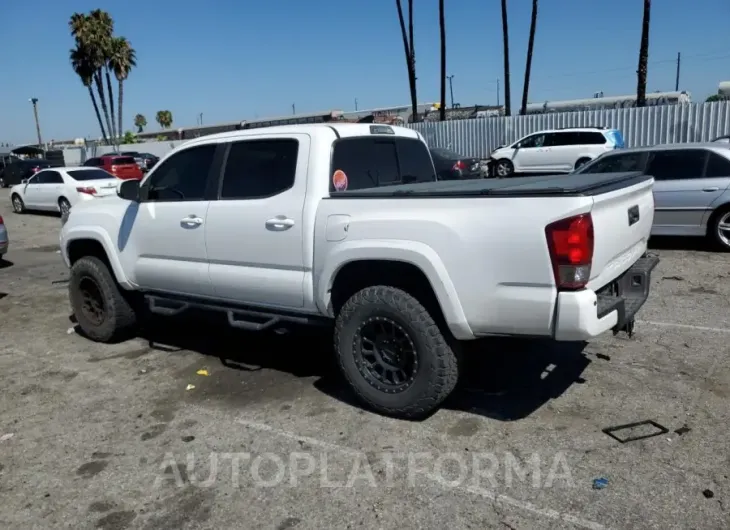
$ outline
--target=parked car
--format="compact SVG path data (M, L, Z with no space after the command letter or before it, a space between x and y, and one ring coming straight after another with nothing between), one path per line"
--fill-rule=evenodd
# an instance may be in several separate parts
M655 212L652 235L708 237L725 250L730 251L730 155L730 148L720 143L697 144L690 143L626 149L615 153L606 154L575 172L584 175L591 174L633 171L654 177Z
M4 256L7 252L9 247L9 239L7 229L4 223L4 218L0 215L0 261L2 261Z
M159 157L156 156L149 153L142 153L134 151L128 151L120 153L125 156L133 156L140 167L144 172L148 171L159 161Z
M4 167L2 174L2 182L0 183L2 187L9 187L22 182L22 180L27 179L42 169L52 167L52 163L44 159L24 159L13 157Z
M77 204L63 224L60 243L63 259L70 268L69 296L79 327L92 341L109 342L133 335L140 310L168 316L193 308L224 312L231 327L257 331L301 324L333 325L336 356L344 378L365 404L384 414L414 418L431 413L454 390L459 374L457 356L461 342L492 334L553 338L560 341L587 340L609 330L631 329L635 313L648 297L650 274L659 259L645 255L653 217L652 178L629 173L598 176L588 181L576 175L497 180L437 181L429 151L419 132L397 126L331 123L238 131L199 137L173 150L141 181L124 181L117 190L120 198Z
M517 173L546 173L550 174L571 172L604 153L624 147L624 140L620 130L595 127L585 128L568 128L542 131L528 135L510 145L501 147L490 153L490 164L494 174L499 177L507 177Z
M723 143L730 143L730 135L724 135L726 136L721 136L716 138L712 140L713 144L714 142Z
M77 203L101 197L115 195L118 182L115 176L99 168L89 167L67 167L41 170L37 173L22 183L11 188L10 196L14 211L19 214L29 210L59 211L64 216Z
M82 166L89 167L97 167L106 171L116 177L124 180L131 179L135 179L139 180L143 177L143 173L133 157L118 155L102 155L102 156L89 159L84 162Z
M451 180L481 178L482 177L479 159L466 157L454 151L443 148L430 148L430 151L438 179L443 180Z

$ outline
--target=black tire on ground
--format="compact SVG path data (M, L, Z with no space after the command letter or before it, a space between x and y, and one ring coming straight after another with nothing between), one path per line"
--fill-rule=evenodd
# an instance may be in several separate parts
M350 386L362 402L377 412L390 416L408 419L416 419L424 417L435 411L455 388L458 380L458 364L456 356L434 319L418 300L403 290L388 286L372 286L359 291L345 303L336 319L334 339L335 350L340 368ZM417 367L407 388L395 391L363 375L363 360L358 358L361 351L361 332L365 326L382 319L404 332L414 347L417 363Z
M730 230L727 228L721 231L721 226L730 227L730 207L723 207L713 213L708 223L707 232L708 237L713 245L719 250L726 252L730 252Z
M16 194L12 194L11 201L13 205L13 209L15 213L20 214L25 213L25 208L24 203L21 197Z
M510 160L506 159L497 160L494 167L495 174L498 178L502 178L511 176L514 172L514 168L513 164Z
M59 211L62 217L70 212L71 206L69 202L66 198L62 197L58 199Z
M576 170L580 168L591 161L591 159L589 158L580 158L575 164L574 169Z
M91 339L98 342L109 343L118 342L131 337L137 322L137 316L135 310L123 294L107 265L97 257L89 256L80 259L73 264L70 271L69 292L71 305L78 323L83 333ZM98 293L98 298L103 306L101 312L103 316L96 321L84 310L84 298L82 290L87 292L96 289Z

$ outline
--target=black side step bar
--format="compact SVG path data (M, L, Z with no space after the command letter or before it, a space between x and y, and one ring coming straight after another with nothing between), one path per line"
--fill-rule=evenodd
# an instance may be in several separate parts
M199 301L181 300L148 294L144 296L151 313L166 316L174 316L192 308L226 313L229 326L250 331L262 331L277 325L286 323L293 324L309 325L319 323L321 319L298 315L276 314L268 312L229 306Z

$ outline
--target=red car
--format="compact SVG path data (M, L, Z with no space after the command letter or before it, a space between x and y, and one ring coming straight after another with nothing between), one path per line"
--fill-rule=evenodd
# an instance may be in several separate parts
M82 166L98 167L110 173L120 179L125 180L130 180L134 179L141 180L143 177L143 173L133 157L129 156L109 155L103 155L99 157L88 159Z

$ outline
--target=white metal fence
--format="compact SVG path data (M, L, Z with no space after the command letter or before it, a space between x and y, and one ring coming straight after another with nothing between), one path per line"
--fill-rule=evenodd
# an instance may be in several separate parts
M485 158L498 146L513 142L528 134L542 130L565 127L604 126L621 130L627 147L651 145L666 143L700 142L709 141L720 135L730 134L730 101L639 108L617 109L558 113L438 122L409 124L408 126L420 132L430 146L452 149L466 156Z
M603 126L622 130L627 147L672 143L709 141L717 136L730 134L730 101L719 102L638 108L601 110L506 117L497 117L411 124L407 125L421 132L429 145L433 147L450 148L466 156L485 158L498 146L515 141L526 135L540 130L564 127ZM163 141L119 146L121 151L147 152L162 157L183 141ZM112 146L100 146L82 149L72 148L65 150L66 162L81 163L87 159L113 150Z

